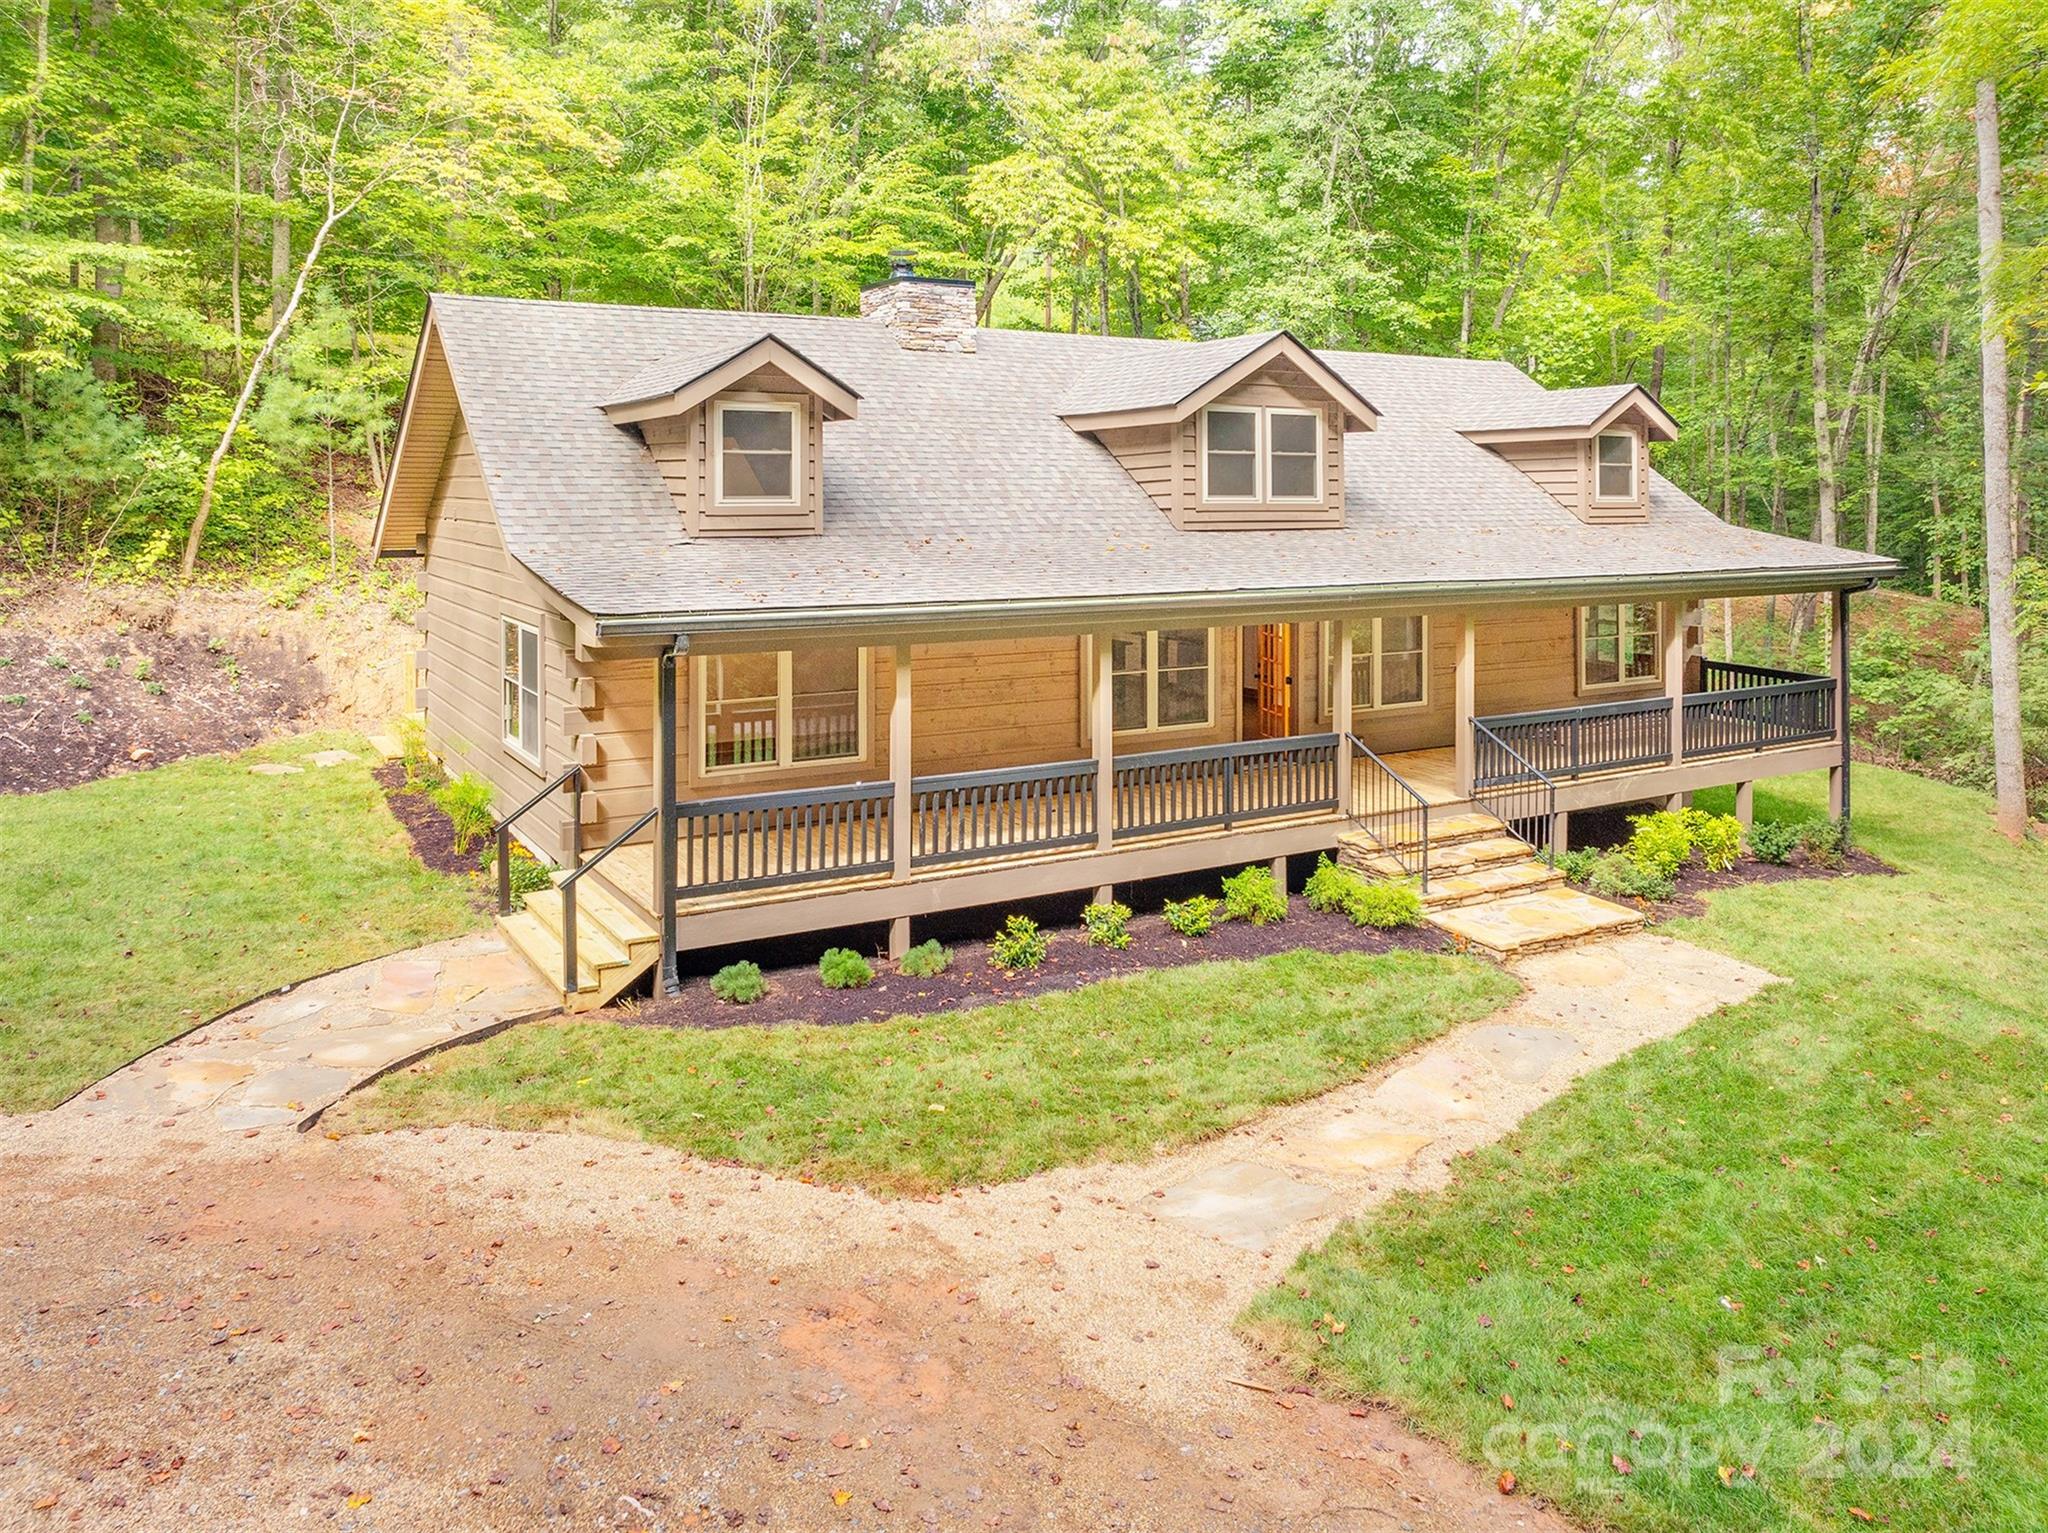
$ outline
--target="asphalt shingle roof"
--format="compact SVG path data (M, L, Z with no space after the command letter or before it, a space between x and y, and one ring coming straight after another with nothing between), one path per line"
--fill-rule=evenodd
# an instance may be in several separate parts
M1637 391L1638 385L1628 383L1540 391L1533 400L1517 393L1479 401L1458 414L1457 428L1468 431L1589 427L1621 399Z
M1179 532L1103 447L1059 418L1102 377L1229 365L1195 351L1257 345L1265 336L1202 344L982 329L974 354L907 351L876 321L437 296L432 310L509 553L572 601L598 618L685 615L706 623L743 614L1021 601L1052 602L1257 591L1462 586L1744 572L1892 572L1892 562L1728 525L1655 474L1644 524L1584 525L1505 460L1458 434L1477 415L1543 411L1551 395L1509 363L1327 351L1317 355L1383 412L1378 430L1346 437L1346 526L1329 530ZM628 381L675 359L735 350L767 329L861 395L860 417L824 428L824 532L814 537L692 539L636 434L602 415Z

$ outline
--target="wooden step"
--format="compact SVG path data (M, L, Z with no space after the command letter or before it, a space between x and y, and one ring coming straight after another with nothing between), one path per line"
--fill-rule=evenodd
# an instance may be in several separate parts
M1564 875L1540 860L1525 855L1521 861L1489 864L1466 872L1438 875L1433 870L1429 890L1421 896L1425 910L1435 911L1488 901L1561 883Z
M605 932L623 947L637 951L644 943L659 947L660 933L652 917L623 899L607 884L599 882L607 864L599 864L595 871L579 879L575 887L579 914L579 933L586 917L602 926ZM556 883L568 875L566 870L555 870Z
M577 952L579 964L586 964L597 971L628 966L634 963L632 954L607 931L589 902L582 898L590 880L584 879L577 884ZM525 911L534 915L553 937L559 951L562 940L563 896L557 888L528 893L524 898Z
M403 755L403 746L394 734L382 733L373 733L368 736L369 743L383 761L387 763L400 759Z
M559 994L563 994L562 986L563 954L558 935L550 929L531 911L516 911L497 918L497 924L508 940L533 966L538 974ZM597 971L582 960L579 952L577 996L595 998L601 988ZM569 1009L583 1009L564 994L564 1004Z

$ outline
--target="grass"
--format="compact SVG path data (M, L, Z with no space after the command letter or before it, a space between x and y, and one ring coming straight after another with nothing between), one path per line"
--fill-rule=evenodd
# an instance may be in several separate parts
M1502 972L1466 959L1413 953L1332 955L1302 951L1246 962L1202 964L1113 979L1069 991L948 1014L841 1027L791 1026L668 1031L571 1022L528 1025L388 1078L349 1104L340 1121L361 1130L459 1121L524 1129L571 1125L639 1136L708 1156L905 1194L1012 1179L1060 1165L1140 1157L1217 1134L1266 1108L1328 1090L1460 1022L1496 1009L1516 988Z
M1993 835L1983 797L1891 771L1856 769L1857 838L1906 876L1789 883L1719 893L1675 934L1757 963L1790 980L1588 1077L1497 1147L1465 1161L1442 1193L1406 1197L1336 1235L1250 1310L1247 1322L1341 1385L1404 1407L1424 1429L1593 1521L1626 1529L2020 1528L2048 1526L2048 847L2012 847ZM1758 794L1760 816L1803 817L1820 807L1817 782Z
M289 981L474 928L483 919L464 885L420 867L370 775L371 755L359 737L329 734L303 736L233 755L190 758L144 772L43 794L0 797L0 904L6 935L0 951L0 1112L49 1108L148 1049L239 1002ZM358 761L284 777L251 774L256 761L295 762L316 751L336 747L357 752Z

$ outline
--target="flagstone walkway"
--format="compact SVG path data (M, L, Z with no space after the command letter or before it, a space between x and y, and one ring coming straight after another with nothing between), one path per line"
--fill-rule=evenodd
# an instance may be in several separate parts
M371 1076L430 1048L556 1010L560 1001L496 932L474 934L366 962L263 997L151 1052L71 1100L60 1112L170 1128L184 1120L209 1121L225 1133L298 1125Z

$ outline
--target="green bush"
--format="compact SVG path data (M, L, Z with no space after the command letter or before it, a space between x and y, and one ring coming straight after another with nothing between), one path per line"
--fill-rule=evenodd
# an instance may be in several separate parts
M1567 879L1575 883L1584 883L1603 854L1598 848L1580 848L1557 853L1553 860L1556 867Z
M1335 912L1347 909L1353 891L1364 882L1355 872L1332 861L1327 854L1320 854L1316 867L1304 883L1304 899L1312 911Z
M844 948L834 948L826 951L821 957L818 968L819 977L826 989L842 989L863 988L873 981L875 972L871 964L858 952Z
M1597 858L1586 876L1585 885L1593 893L1613 898L1629 898L1659 901L1671 899L1676 891L1675 875L1638 862L1626 852L1607 852Z
M533 856L526 848L514 841L508 865L509 884L514 909L524 909L524 896L550 888L553 884L551 868ZM495 879L496 848L494 842L485 848L480 860L480 868L487 877Z
M709 983L715 999L737 1005L751 1004L765 997L768 988L759 965L751 961L741 960L725 966L715 973Z
M949 969L953 961L952 951L935 939L929 939L908 949L898 963L899 972L907 976L922 978L935 977Z
M1288 907L1285 892L1278 885L1270 868L1254 864L1223 880L1223 914L1226 919L1248 921L1255 926L1286 920Z
M1412 926L1421 922L1423 908L1420 896L1416 889L1405 883L1369 883L1361 881L1345 909L1354 924L1383 929Z
M1800 843L1801 827L1791 822L1763 821L1753 825L1747 835L1751 852L1761 862L1780 865L1788 863L1794 850Z
M421 721L410 717L402 717L394 724L394 734L400 749L400 760L404 770L407 791L415 791L438 784L442 774L429 749L425 727Z
M1689 858L1693 848L1692 830L1684 814L1666 810L1630 817L1634 830L1626 849L1626 856L1641 869L1667 880L1673 879L1680 868Z
M454 834L454 850L459 853L467 852L473 843L495 831L496 821L493 811L493 790L489 783L474 775L466 773L441 783L430 790L431 799L449 818Z
M1050 939L1031 918L1017 913L1006 918L1003 928L991 942L990 958L994 965L1004 970L1015 971L1035 969L1043 962L1047 954Z
M1828 869L1842 866L1847 845L1847 823L1843 820L1816 817L1801 823L1798 828L1798 844L1810 864Z
M1082 912L1083 939L1087 944L1120 950L1128 948L1131 942L1128 926L1132 913L1129 907L1118 902L1088 904Z
M1162 917L1171 930L1185 937L1198 937L1206 934L1212 929L1219 903L1207 895L1195 895L1185 900L1167 902L1162 909Z
M1690 808L1684 811L1683 817L1694 847L1700 854L1706 868L1712 871L1725 871L1734 867L1740 857L1742 834L1741 822L1731 815L1716 815L1700 809Z

